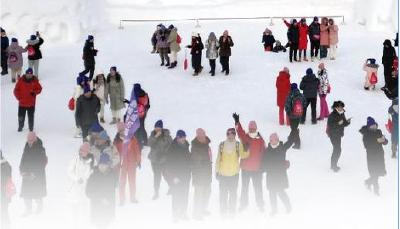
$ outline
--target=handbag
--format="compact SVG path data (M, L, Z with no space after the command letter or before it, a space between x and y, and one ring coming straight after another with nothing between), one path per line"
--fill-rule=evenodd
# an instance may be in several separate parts
M75 100L73 97L69 100L68 105L68 107L72 112L75 108Z

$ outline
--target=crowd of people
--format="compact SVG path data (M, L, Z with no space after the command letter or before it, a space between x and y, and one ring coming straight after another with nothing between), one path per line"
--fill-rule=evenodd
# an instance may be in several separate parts
M278 196L289 214L292 210L291 200L285 190L289 188L288 170L291 163L285 158L288 151L301 149L300 126L306 124L307 109L311 104L311 125L327 118L326 133L333 146L330 167L335 174L341 170L338 164L342 149L341 143L345 128L351 124L351 118L345 118L344 101L334 101L329 112L327 97L332 91L325 63L321 61L315 74L313 68L307 68L304 76L298 84L291 81L289 68L284 67L276 78L277 104L279 111L279 124L290 126L291 131L285 142L276 133L272 133L266 141L259 132L256 121L249 121L247 132L243 127L238 114L233 113L233 126L226 130L226 139L219 144L214 169L209 138L204 129L198 128L194 139L189 141L184 130L178 130L173 138L161 119L155 123L149 136L145 128L145 120L150 107L149 95L143 90L140 84L134 84L131 100L125 99L125 87L123 79L116 66L112 66L106 77L103 71L95 69L95 60L98 50L94 48L94 37L89 34L83 49L84 70L77 76L73 94L68 106L74 113L76 130L75 137L82 138L83 142L67 170L72 187L69 193L74 212L78 216L80 211L85 212L89 204L92 223L100 228L106 228L115 217L117 186L120 207L126 204L126 186L128 182L130 203L138 203L136 196L136 174L142 163L142 150L146 147L150 148L149 158L153 173L153 200L159 199L162 177L166 182L171 196L172 216L175 222L188 219L189 188L192 182L194 189L193 206L193 219L202 220L211 214L208 208L213 177L219 182L219 202L220 212L223 217L231 217L249 207L249 183L253 183L256 205L260 211L264 212L263 174L266 173L266 186L269 193L271 216L278 214L277 202ZM29 39L25 48L20 47L16 38L12 38L11 46L3 46L5 32L2 28L2 75L8 74L8 66L12 73L12 80L16 82L14 94L19 103L18 116L18 132L23 131L26 112L28 114L29 131L19 168L22 179L21 195L25 204L25 217L33 213L33 203L37 204L34 212L39 213L43 210L43 199L47 193L46 174L47 158L44 144L34 131L34 117L36 97L42 92L38 77L39 61L41 57L40 45L44 42L38 32ZM316 61L320 49L320 60L326 58L328 48L330 59L335 60L338 28L332 19L323 18L320 25L317 16L308 27L304 18L298 24L295 19L290 22L284 21L288 28L289 61L307 61L306 52L309 35L311 46L311 60ZM202 50L206 47L206 56L209 60L211 76L215 76L216 58L220 58L222 70L226 75L230 74L229 61L233 40L226 29L218 39L212 31L204 45L199 33L193 33L190 45L185 46L190 49L195 77L204 69L201 64ZM365 181L365 186L379 196L378 178L386 174L383 146L389 143L373 117L368 117L365 124L360 130L366 151L369 176ZM398 142L398 97L397 90L398 64L395 50L389 40L385 40L382 60L385 70L385 85L382 89L392 102L388 112L391 118L386 126L391 135L392 158L397 158ZM176 27L159 24L151 39L153 47L152 53L159 53L162 65L171 69L177 67L177 55L180 50L181 39ZM12 181L11 166L1 154L1 188L2 226L9 227L8 205L16 191ZM126 115L122 115L126 104L130 104L133 98L136 102L139 127L128 141ZM286 51L284 47L274 39L270 30L266 29L263 35L264 51ZM109 103L112 115L111 125L115 125L117 133L113 140L102 126L105 122L104 109ZM363 68L368 72L365 88L375 87L370 82L374 71L368 70L376 65L375 59L369 58ZM29 68L21 75L23 52L28 52ZM320 113L318 117L316 108L318 97L320 101ZM241 191L238 199L239 176L241 176Z

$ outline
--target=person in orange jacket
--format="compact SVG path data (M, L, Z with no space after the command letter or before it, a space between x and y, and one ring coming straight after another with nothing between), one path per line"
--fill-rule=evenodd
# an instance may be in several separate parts
M125 204L125 191L126 181L128 178L130 193L130 199L131 203L137 203L136 194L136 168L141 166L141 152L140 147L138 141L136 137L133 137L126 146L124 142L125 134L125 124L121 122L117 122L117 127L118 131L116 135L113 143L117 150L120 155L121 161L120 167L119 188L120 204L121 206Z

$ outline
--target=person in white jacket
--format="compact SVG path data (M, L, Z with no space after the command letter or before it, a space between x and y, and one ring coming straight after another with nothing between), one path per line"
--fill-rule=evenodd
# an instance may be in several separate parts
M108 103L109 102L105 100L107 99L106 82L105 76L103 71L99 71L95 78L92 82L92 87L97 97L99 98L101 107L98 116L100 120L101 123L105 123L104 116L104 106L106 102Z
M84 92L83 89L86 84L88 84L89 80L90 79L83 74L80 74L76 79L77 84L76 85L74 89L74 92L72 97L74 98L74 103L75 101L74 107L76 108L76 103L78 99L83 93ZM77 138L81 138L82 136L82 131L79 125L76 114L76 109L75 110L75 119L76 129L74 137Z
M94 158L90 151L90 145L87 141L81 145L79 151L79 155L74 158L71 162L68 169L68 174L71 184L68 194L69 200L71 204L72 215L71 213L72 220L75 224L73 228L79 228L85 221L88 217L89 209L89 199L87 198L85 193L87 180L93 172L94 162Z

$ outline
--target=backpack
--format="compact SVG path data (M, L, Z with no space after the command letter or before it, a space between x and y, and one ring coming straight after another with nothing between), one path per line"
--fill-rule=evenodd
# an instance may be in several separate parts
M178 33L177 35L176 42L179 44L181 44L182 39L181 38Z
M9 55L9 62L12 63L16 63L18 61L18 57L17 53L13 51L14 52L10 52Z
M369 82L370 80L370 84L375 85L378 81L378 80L377 76L375 72L372 72L371 75Z
M296 117L302 117L304 110L304 109L301 98L296 98L293 103L292 110L292 115Z
M30 57L31 57L35 55L36 54L35 50L33 46L28 46L27 50L29 58Z

